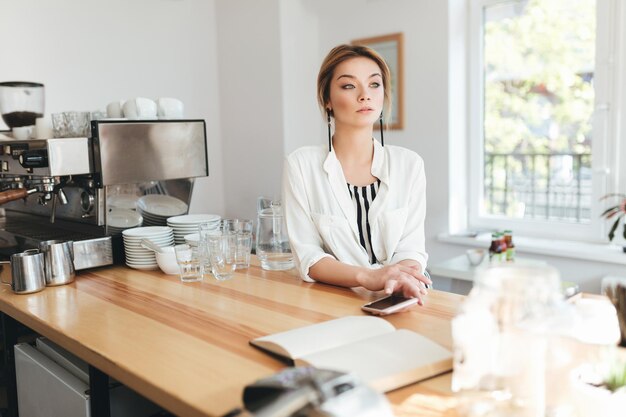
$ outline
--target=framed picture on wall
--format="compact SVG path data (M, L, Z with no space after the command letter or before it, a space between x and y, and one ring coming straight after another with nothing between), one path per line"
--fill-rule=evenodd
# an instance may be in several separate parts
M403 33L392 34L367 38L353 40L350 44L368 46L380 54L386 60L391 72L392 106L391 116L389 122L389 129L399 130L403 129L404 110L403 91Z

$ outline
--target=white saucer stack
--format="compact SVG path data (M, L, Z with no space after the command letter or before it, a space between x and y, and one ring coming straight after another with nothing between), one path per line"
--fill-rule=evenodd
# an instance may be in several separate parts
M142 216L144 220L143 224L147 226L166 226L168 217L184 215L188 210L188 205L180 199L166 195L152 194L141 197L137 202L137 210Z
M184 236L185 243L192 247L197 247L199 244L199 233L193 233Z
M158 265L156 261L155 253L141 246L141 239L148 239L157 245L163 247L172 246L174 243L174 236L171 228L166 226L152 226L148 227L139 227L122 231L124 244L124 248L126 260L126 265L132 268L139 269L157 269Z
M141 215L134 210L117 208L112 208L107 212L106 221L109 235L118 235L124 230L137 227L142 225L143 219Z
M193 214L189 215L185 215L167 218L167 225L173 229L174 236L176 244L185 244L185 236L199 231L199 225L205 223L210 223L210 230L218 230L221 218L219 215L211 214Z
M137 201L140 197L135 195L123 194L118 195L114 195L107 197L107 208L118 208L123 209L136 210Z

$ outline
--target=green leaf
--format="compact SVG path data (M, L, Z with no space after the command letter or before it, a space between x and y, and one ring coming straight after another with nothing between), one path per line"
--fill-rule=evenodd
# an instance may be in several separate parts
M621 218L621 216L617 218L617 219L612 226L609 232L608 236L610 241L612 241L614 237L615 233L615 231L617 228Z
M626 198L626 194L616 193L610 193L612 194L607 194L603 196L598 200L600 201L605 200L605 199L613 197Z
M601 215L601 217L604 217L609 214L609 212L613 211L614 210L619 210L619 206L612 206L604 211Z
M607 221L609 219L610 219L619 214L618 218L623 216L623 213L619 210L615 210L606 216Z

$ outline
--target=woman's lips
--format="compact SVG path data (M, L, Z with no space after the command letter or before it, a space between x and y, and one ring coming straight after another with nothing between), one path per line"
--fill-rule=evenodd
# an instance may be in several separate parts
M361 113L365 113L375 111L371 108L361 108L363 109L359 109L357 112Z

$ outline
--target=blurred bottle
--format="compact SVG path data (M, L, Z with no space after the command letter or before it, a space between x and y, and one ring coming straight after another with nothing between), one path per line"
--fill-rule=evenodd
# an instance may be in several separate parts
M499 249L498 254L499 252L499 258L498 260L502 262L506 260L507 246L507 244L505 238L504 233L499 233Z
M494 232L493 231L492 236L491 243L489 249L489 261L492 262L496 260L497 250L498 252L499 246L498 237L498 233Z
M513 242L512 234L512 230L505 230L504 233L504 238L506 245L506 261L511 262L515 260L515 246Z

